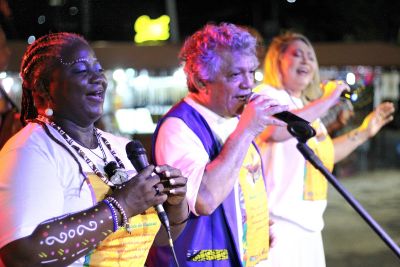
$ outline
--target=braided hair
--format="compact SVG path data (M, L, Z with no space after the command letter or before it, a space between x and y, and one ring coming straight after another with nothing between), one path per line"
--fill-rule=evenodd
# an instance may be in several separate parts
M46 134L55 142L65 149L73 158L78 165L79 171L86 180L87 178L78 159L64 143L59 141L49 130L46 124L36 119L38 112L34 102L33 92L48 94L51 74L55 67L60 63L61 55L63 50L77 43L89 44L84 38L74 33L61 32L59 33L53 33L43 36L38 39L28 47L23 57L20 70L20 76L22 80L22 89L21 114L20 119L23 125L26 125L28 121L33 121L40 124L43 128ZM83 185L82 181L81 188Z
M22 80L21 120L22 124L26 125L27 121L35 119L38 114L37 108L34 103L33 92L44 93L49 93L48 88L52 71L55 66L60 63L59 59L63 50L68 47L77 43L83 43L88 44L84 38L74 33L61 32L59 33L53 33L43 36L38 39L28 47L22 59L20 71L20 76Z

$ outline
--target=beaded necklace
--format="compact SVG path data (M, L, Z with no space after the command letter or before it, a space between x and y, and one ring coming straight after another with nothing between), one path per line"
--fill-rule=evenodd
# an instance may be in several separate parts
M65 140L78 154L88 165L101 180L110 186L115 186L97 167L86 155L75 140L72 139L62 128L52 121L47 118L43 116L39 115L37 119L42 122L50 124L53 128L59 132L59 133ZM100 139L102 140L116 161L119 168L123 169L126 168L111 146L107 139L101 135L97 128L94 128L94 133L98 139L99 145L105 156L105 153L101 145ZM106 163L106 159L104 162Z

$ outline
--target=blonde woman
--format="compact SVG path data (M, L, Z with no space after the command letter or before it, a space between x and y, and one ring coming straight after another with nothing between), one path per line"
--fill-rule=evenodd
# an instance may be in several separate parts
M276 238L275 246L270 250L270 259L273 267L318 267L325 266L325 260L321 232L324 226L323 214L327 204L327 181L315 168L308 163L296 148L297 140L290 135L285 127L277 127L270 124L258 138L266 173L268 194L270 206L270 215L274 223L271 230ZM365 118L361 126L337 138L331 139L325 127L319 118L327 112L329 108L336 104L342 92L350 89L344 81L331 81L321 87L318 64L315 52L309 40L303 35L296 33L286 33L274 38L267 52L264 65L264 82L254 91L277 100L281 104L289 105L291 111L311 122L317 133L315 137L309 139L307 143L331 171L335 163L343 159L363 143L374 136L382 127L393 119L394 108L392 103L382 103Z

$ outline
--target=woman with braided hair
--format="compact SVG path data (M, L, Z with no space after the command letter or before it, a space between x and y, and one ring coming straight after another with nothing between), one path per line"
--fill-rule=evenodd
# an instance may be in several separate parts
M102 116L104 99L107 83L102 68L89 44L81 36L71 33L55 33L41 37L28 47L22 60L21 73L23 92L21 119L26 126L6 143L0 153L1 168L0 173L0 266L143 266L149 248L153 242L165 245L169 240L158 219L153 206L162 204L170 218L172 237L176 237L184 226L188 211L186 199L186 179L179 170L166 165L156 167L151 165L137 173L125 153L125 147L129 140L102 131L94 127L94 122ZM111 165L116 166L118 176L104 171Z

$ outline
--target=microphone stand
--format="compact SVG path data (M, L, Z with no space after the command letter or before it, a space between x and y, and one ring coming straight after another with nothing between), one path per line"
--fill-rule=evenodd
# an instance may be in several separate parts
M384 242L396 255L400 260L400 250L398 246L391 238L381 227L368 213L356 199L342 186L334 175L327 169L319 158L314 152L306 143L307 140L315 135L315 131L308 123L304 122L294 122L292 123L288 123L287 129L291 135L297 138L298 142L297 147L300 152L304 157L307 160L318 170L320 171L333 186L345 199L366 222Z

